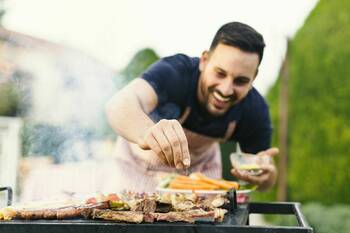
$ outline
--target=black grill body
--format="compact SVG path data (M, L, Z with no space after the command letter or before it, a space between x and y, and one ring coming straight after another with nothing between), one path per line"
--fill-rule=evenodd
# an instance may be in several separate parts
M241 233L303 233L312 233L313 229L308 224L300 209L300 204L294 202L252 203L237 205L235 192L234 190L229 193L230 205L225 207L229 210L225 216L224 221L220 223L216 223L203 221L199 221L193 224L180 222L172 223L166 222L144 223L136 224L112 222L108 221L78 219L66 220L22 220L0 221L0 232L3 233L63 233L86 233L90 232L99 233L178 233L191 232L196 233L200 232L207 233L230 233L234 232ZM295 215L299 226L253 226L249 225L249 214L272 214ZM7 187L1 189L4 190L12 190Z

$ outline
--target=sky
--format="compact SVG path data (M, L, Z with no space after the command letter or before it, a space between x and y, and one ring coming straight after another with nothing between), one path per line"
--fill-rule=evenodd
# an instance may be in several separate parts
M168 1L158 0L38 0L5 0L6 12L2 24L9 29L72 47L86 52L116 70L122 70L138 50L147 47L153 48L159 56L167 56L179 53L184 53L190 56L200 56L203 50L208 49L216 31L222 25L231 21L238 21L249 24L263 35L266 43L265 55L259 70L259 74L254 85L262 94L266 93L276 79L286 51L286 39L293 37L317 2L317 0L220 0L213 1L187 0Z

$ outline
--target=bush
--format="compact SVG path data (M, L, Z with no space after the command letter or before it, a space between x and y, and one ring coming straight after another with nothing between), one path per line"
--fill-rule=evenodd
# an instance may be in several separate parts
M310 225L314 230L315 233L332 233L330 232L339 233L350 233L350 205L341 205L325 206L321 204L317 203L309 203L302 206L302 211ZM287 226L295 225L296 221L295 217L291 218L277 215L271 215L265 219L270 222L274 225Z
M350 59L350 45L348 41L350 37L350 14L350 2L341 0L327 1L321 0L290 44L288 53L289 75L289 112L288 116L289 122L288 131L288 189L289 199L303 202L318 201L328 204L339 203L350 204L350 187L347 183L350 179L349 167L350 167L349 147L350 135L350 106L349 102L350 96L350 67L347 63ZM268 96L274 125L277 129L278 121L278 81ZM274 138L274 144L278 145L277 138Z

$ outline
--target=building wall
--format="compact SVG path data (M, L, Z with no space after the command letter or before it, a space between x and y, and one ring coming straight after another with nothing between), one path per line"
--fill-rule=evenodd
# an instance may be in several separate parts
M21 153L20 150L20 131L22 124L22 120L18 118L0 117L0 187L8 186L12 187L15 194L14 199L16 198L17 174L17 170L19 158ZM0 195L0 206L4 206L6 202L6 197L3 192Z

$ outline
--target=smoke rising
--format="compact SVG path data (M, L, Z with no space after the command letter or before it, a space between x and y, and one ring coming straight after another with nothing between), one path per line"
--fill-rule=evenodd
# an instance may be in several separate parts
M6 38L1 38L3 42L3 60L11 64L13 68L11 81L18 93L19 98L18 105L18 115L24 118L25 124L23 131L23 149L24 155L43 155L52 156L55 163L70 161L78 161L92 157L91 142L113 137L114 135L108 125L104 113L104 106L106 101L117 89L121 83L116 82L116 72L112 69L86 54L73 49L12 32L7 31Z

